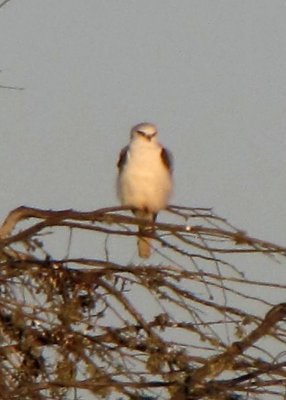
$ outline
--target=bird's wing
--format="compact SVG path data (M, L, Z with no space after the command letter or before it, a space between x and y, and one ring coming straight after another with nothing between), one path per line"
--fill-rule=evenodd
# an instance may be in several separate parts
M162 148L161 153L161 159L166 168L169 170L170 174L172 173L173 167L173 158L172 154L168 149L164 148Z
M119 172L121 172L123 168L126 163L128 156L129 146L125 146L120 152L117 164L117 166L119 170Z

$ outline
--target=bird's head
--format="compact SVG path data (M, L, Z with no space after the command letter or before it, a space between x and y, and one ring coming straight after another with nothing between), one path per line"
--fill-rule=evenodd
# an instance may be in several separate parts
M155 138L157 134L157 130L156 126L150 123L140 123L132 128L131 131L131 139L140 138L141 138L144 140L151 141Z

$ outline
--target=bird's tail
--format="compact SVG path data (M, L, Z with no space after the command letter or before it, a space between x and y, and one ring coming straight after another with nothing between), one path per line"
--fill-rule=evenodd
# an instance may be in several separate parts
M147 237L140 234L140 235L138 238L138 243L137 241L138 249L138 253L141 258L149 258L151 254L151 251L150 238ZM140 228L139 231L140 233Z
M137 241L138 249L138 255L143 258L149 258L151 254L151 241L150 237L146 236L146 233L150 233L152 230L152 228L140 225L139 224L138 239L138 243ZM155 221L156 216L157 215L146 211L139 210L136 210L135 215L139 218L143 218L147 220L148 221Z

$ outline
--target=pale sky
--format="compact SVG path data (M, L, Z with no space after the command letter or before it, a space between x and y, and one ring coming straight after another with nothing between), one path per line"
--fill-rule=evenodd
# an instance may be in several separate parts
M280 0L73 0L10 0L0 11L0 84L24 87L23 91L0 89L1 136L0 155L1 165L0 218L19 205L56 209L71 208L83 211L119 204L115 192L116 162L120 149L128 143L131 125L148 120L158 126L161 142L172 151L175 161L175 192L171 203L196 207L213 207L216 212L251 235L285 245L286 237L286 25L286 0ZM275 268L267 271L273 277L278 274ZM88 251L84 242L80 245L82 251ZM261 273L257 263L256 273Z
M1 125L0 157L1 161L1 220L14 206L25 205L54 209L71 208L84 211L118 204L115 193L115 165L119 149L127 144L131 126L142 121L151 121L158 126L162 143L172 150L175 160L175 192L172 202L180 205L213 207L215 211L252 235L284 245L286 237L285 184L286 112L286 0L137 0L48 0L11 0L0 11L1 85L14 85L24 87L24 91L0 89Z

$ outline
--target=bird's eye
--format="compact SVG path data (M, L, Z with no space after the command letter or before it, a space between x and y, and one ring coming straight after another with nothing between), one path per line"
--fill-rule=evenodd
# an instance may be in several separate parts
M154 137L157 133L157 132L152 133L154 134L146 134L145 132L141 131L138 130L137 132L138 134L143 136L149 139L149 140Z

